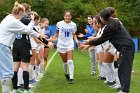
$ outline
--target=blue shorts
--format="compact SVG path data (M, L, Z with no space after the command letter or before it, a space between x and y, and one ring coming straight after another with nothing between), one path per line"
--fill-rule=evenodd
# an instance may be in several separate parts
M6 46L0 43L0 72L1 78L5 78L9 77L12 78L14 74L13 66L13 62L12 53L9 47Z

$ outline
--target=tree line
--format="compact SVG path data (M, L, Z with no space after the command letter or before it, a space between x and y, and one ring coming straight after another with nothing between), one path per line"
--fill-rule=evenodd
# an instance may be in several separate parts
M25 2L31 5L33 11L36 11L41 17L45 17L49 19L51 25L55 25L57 22L63 19L63 12L66 10L71 10L73 15L73 21L77 24L78 28L78 33L84 33L84 29L87 23L87 15L91 15L95 16L96 15L103 9L110 6L115 8L117 12L117 16L128 30L130 33L132 37L139 37L140 35L140 0L0 0L0 21L9 13L11 12L13 6L15 1L17 1L20 3L21 3Z

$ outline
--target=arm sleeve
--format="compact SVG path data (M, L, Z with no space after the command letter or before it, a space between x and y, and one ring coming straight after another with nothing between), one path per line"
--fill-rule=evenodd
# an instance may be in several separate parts
M39 34L33 30L34 24L34 22L32 21L27 25L29 26L24 25L21 21L17 20L18 21L14 22L13 26L12 24L11 26L8 30L11 32L17 33L28 34L30 35L38 38L39 36Z
M92 35L94 31L94 29L92 29L88 30L88 26L87 24L86 29L88 32L87 32L85 36L84 34L84 38L88 38L88 37L92 36Z
M74 29L73 33L76 33L77 29L77 27L75 23L74 26L73 31Z
M111 38L112 38L114 30L113 32L109 26L106 26L104 30L103 29L103 34L102 35L99 39L95 40L93 40L89 41L89 45L95 45L93 46L99 45L103 43Z

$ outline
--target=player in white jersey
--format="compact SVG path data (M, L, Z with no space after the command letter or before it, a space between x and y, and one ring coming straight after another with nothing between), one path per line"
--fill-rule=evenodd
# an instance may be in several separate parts
M57 30L53 38L55 39L58 35L57 49L59 52L62 59L64 63L64 72L67 80L69 84L72 84L73 82L74 71L73 56L74 44L73 37L74 39L78 45L79 43L79 42L75 34L75 33L77 30L76 24L75 23L71 21L72 16L70 11L65 11L64 14L64 20L57 23ZM69 68L69 72L68 74L68 70Z

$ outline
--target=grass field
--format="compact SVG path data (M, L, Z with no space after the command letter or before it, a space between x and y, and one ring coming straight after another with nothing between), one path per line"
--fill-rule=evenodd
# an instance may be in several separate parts
M63 68L63 64L58 52L56 55L49 66L47 70L47 72L42 80L37 84L35 88L34 88L31 90L35 93L117 93L115 89L110 88L103 83L103 81L101 81L97 80L97 76L94 77L90 75L90 63L89 56L87 50L86 52L82 52L79 50L75 50L74 59L75 73L74 80L74 84L71 84L71 85L67 83L65 77L64 78ZM136 53L135 56L135 58L133 66L133 70L136 71L132 74L131 89L131 93L140 93L140 57L140 53ZM49 59L51 57L56 50L52 50L49 55ZM1 92L1 87L0 90Z

